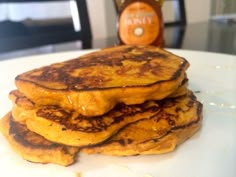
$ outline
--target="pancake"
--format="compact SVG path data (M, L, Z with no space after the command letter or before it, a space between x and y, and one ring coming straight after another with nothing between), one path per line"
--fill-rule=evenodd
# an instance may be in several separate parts
M72 147L54 143L47 140L41 136L27 129L25 125L19 123L14 121L10 112L7 115L0 120L0 129L3 134L6 138L13 150L19 154L22 158L31 162L40 163L53 163L65 166L67 166L75 162L76 157L79 149L75 147Z
M120 156L126 156L142 154L157 154L166 153L174 150L176 146L182 143L189 138L196 132L198 131L201 126L202 118L202 104L198 102L196 98L191 91L187 95L176 98L170 98L162 100L157 103L160 107L160 112L154 116L149 119L141 120L131 124L127 126L122 129L116 134L106 141L97 145L90 147L84 147L81 152L92 154L97 153Z
M188 61L163 49L152 46L133 46L125 45L108 48L101 50L67 61L46 66L23 73L19 75L15 78L15 83L19 91L23 93L27 97L34 102L40 105L56 105L63 108L76 111L85 116L95 116L102 115L112 109L117 103L123 103L127 105L140 104L148 100L161 100L174 92L181 84L185 77L185 72L189 65Z
M123 127L129 124L137 121L143 119L147 119L153 116L159 112L159 105L152 101L148 101L142 104L136 105L131 105L119 104L115 106L112 110L105 114L101 116L96 116L88 118L74 111L67 110L57 106L51 105L43 106L39 106L24 96L24 95L17 91L13 91L10 95L13 101L12 115L13 115L15 121L19 122L26 125L28 129L36 133L53 142L59 143L72 146L78 146L78 147L91 145L99 143L107 139Z
M37 104L28 98L22 93L18 90L12 90L9 94L9 99L14 103L12 104L16 104L24 108L25 109L31 109L37 106L39 107L41 106ZM176 97L180 96L185 95L188 93L188 79L185 75L185 77L181 84L174 92L167 96L170 97ZM87 116L86 116L86 117L90 118Z

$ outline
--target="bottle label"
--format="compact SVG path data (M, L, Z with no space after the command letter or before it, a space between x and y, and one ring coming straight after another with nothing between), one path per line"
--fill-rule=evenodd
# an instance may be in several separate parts
M119 34L122 41L126 44L139 44L146 45L150 44L155 41L155 40L158 36L160 32L160 22L157 14L153 8L149 5L143 2L136 2L132 3L124 9L120 16L119 23Z

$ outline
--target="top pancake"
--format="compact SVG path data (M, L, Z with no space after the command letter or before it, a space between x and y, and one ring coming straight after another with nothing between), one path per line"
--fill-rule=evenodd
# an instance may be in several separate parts
M101 115L109 111L118 103L122 102L126 104L139 104L151 99L159 100L165 98L176 90L181 84L185 76L185 72L190 64L183 58L161 49L151 46L128 46L124 45L105 49L82 56L78 58L59 63L54 64L29 71L19 75L15 79L17 88L30 99L41 105L58 105L62 107L75 110L86 116L92 116Z

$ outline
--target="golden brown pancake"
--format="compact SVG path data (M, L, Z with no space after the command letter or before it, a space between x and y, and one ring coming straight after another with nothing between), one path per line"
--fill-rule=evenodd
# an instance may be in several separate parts
M54 143L47 140L41 136L27 129L28 128L24 125L14 121L10 112L7 115L0 120L0 129L3 134L6 138L13 149L16 152L24 159L32 162L39 163L53 163L65 166L67 166L75 162L75 160L78 150L78 148L63 145Z
M52 105L44 106L39 106L34 103L18 91L14 91L10 93L10 98L12 98L14 106L13 105L12 113L14 120L22 123L26 125L28 129L41 135L47 139L51 141L67 145L76 146L86 146L96 144L101 142L107 139L115 133L120 129L128 124L135 122L142 119L146 119L151 117L159 112L159 106L153 101L148 101L142 104L136 105L130 105L120 104L115 106L112 110L105 114L101 116L96 116L88 118L74 111L67 110L57 106Z
M16 104L22 107L24 107L24 109L31 109L38 105L38 107L41 106L35 103L18 90L12 90L9 94L9 99L14 103L12 104ZM180 86L172 93L169 96L168 94L168 98L171 97L176 97L184 95L188 93L188 79L185 75L185 79L182 82ZM87 116L86 116L86 117L90 118Z
M168 98L157 102L160 107L160 112L154 116L149 119L141 120L126 126L122 129L116 134L106 141L97 145L90 147L84 147L81 151L89 154L98 153L121 156L135 155L140 154L159 154L169 152L174 150L176 146L180 144L190 137L200 128L202 120L202 104L198 102L192 92L188 92L190 94L176 98Z
M151 46L118 46L101 50L70 60L64 62L58 63L32 70L21 74L16 77L15 82L18 89L31 100L40 105L56 105L66 109L75 110L85 116L92 116L102 115L112 109L117 103L123 103L127 105L140 104L148 100L161 100L174 92L181 84L185 77L185 72L189 64L184 58L177 56L163 49Z

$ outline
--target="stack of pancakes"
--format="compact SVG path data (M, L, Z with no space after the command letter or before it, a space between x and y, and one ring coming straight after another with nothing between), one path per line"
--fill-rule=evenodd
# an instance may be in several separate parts
M188 61L165 50L151 46L133 46L125 45L105 49L81 56L78 58L35 69L21 74L16 77L15 82L17 89L10 92L9 97L13 103L13 109L0 121L0 128L14 150L25 159L33 162L48 163L55 163L67 166L74 162L78 152L93 154L98 153L122 156L142 154L158 154L172 151L178 145L190 137L200 128L202 119L202 105L187 87L188 81L186 71L189 66Z

